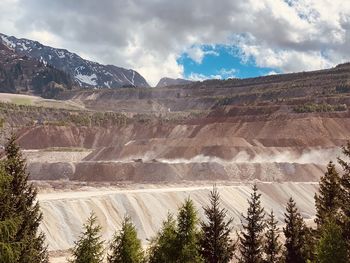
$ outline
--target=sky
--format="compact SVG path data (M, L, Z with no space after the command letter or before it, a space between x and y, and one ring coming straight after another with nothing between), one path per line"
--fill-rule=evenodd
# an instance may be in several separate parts
M183 78L195 80L202 80L212 78L242 78L281 73L304 71L327 68L350 60L350 0L162 0L6 0L0 0L0 32L20 38L29 38L54 47L64 48L76 53L85 58L105 64L111 64L137 70L152 85L156 85L161 77Z

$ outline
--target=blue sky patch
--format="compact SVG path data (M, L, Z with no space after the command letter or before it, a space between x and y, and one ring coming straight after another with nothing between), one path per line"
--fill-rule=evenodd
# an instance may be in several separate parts
M192 47L202 50L203 55L202 59L196 59L189 53L183 53L177 61L177 62L183 66L184 70L184 78L198 80L209 78L219 78L223 79L232 78L246 78L267 75L273 72L279 73L278 69L258 67L253 60L244 61L242 58L238 48L225 45L205 45L198 47Z

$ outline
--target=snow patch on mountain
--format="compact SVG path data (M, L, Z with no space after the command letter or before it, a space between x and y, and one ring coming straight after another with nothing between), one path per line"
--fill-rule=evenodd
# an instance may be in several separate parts
M5 35L0 33L0 42L12 49L17 53L21 55L25 55L48 64L53 67L61 70L65 72L75 79L78 84L82 87L109 88L116 88L126 86L149 87L149 86L145 79L136 71L119 67L112 65L104 65L84 59L76 54L64 49L59 49L43 45L39 42L26 39L19 39L15 37Z
M96 74L88 75L77 74L77 75L73 76L81 82L86 83L86 84L94 86L97 85L97 81L96 83L97 78Z
M6 46L7 46L12 49L14 49L16 46L16 44L8 39L8 37L3 35L0 35L0 37Z
M61 50L56 50L56 53L59 58L65 58L65 52Z

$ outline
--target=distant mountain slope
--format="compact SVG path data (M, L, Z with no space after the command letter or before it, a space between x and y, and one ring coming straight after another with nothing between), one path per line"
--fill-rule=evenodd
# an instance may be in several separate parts
M55 96L60 92L68 89L72 89L74 82L72 78L66 73L27 56L18 54L1 43L0 44L0 92L19 93L36 94L48 98Z
M156 86L157 87L162 87L178 85L182 85L192 83L192 81L184 79L178 78L176 79L164 77L165 78L161 78Z
M81 58L80 56L65 49L59 49L43 45L39 42L26 39L19 39L15 37L5 35L0 33L0 41L5 45L19 54L31 57L41 61L65 72L72 76L81 87L91 87L116 88L126 86L149 87L148 83L146 81L140 74L135 71L130 69L126 69L112 65L104 65Z

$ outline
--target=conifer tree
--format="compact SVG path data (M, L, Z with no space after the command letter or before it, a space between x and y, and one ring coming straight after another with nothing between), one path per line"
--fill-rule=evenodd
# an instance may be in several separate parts
M234 249L234 245L232 240L230 236L232 219L225 220L227 210L220 208L220 198L218 190L214 186L214 188L210 193L210 206L204 207L204 212L206 216L207 221L201 221L201 229L202 231L200 241L200 251L203 258L205 262L212 263L225 263L229 262L233 256Z
M103 242L101 239L101 226L97 224L97 218L94 213L91 213L89 217L83 227L84 229L78 241L75 242L75 246L72 250L72 259L68 262L73 263L99 263L103 262L104 254Z
M264 263L277 263L281 262L281 254L282 246L279 242L280 235L279 234L279 229L277 226L277 220L275 220L275 217L273 211L271 211L266 222L266 227L267 227L265 235L264 249L265 257Z
M18 145L16 143L16 136L12 135L8 141L5 148L6 158L4 165L5 171L11 178L11 201L15 210L12 212L21 219L15 236L16 242L21 242L21 249L18 261L20 263L26 263L30 262L43 263L48 262L48 257L47 248L45 244L45 237L43 233L39 232L39 226L42 220L42 214L40 210L39 203L36 201L37 191L33 185L28 183L29 174L26 171L26 161L23 157Z
M340 204L341 212L341 216L340 218L343 235L347 243L348 254L349 260L350 262L350 164L342 159L338 158L339 165L340 164L343 168L344 172L341 178L341 200ZM348 158L350 158L350 142L348 142L346 146L343 147L343 154Z
M340 177L338 173L335 168L335 165L330 161L327 167L327 172L321 177L319 185L319 193L315 195L316 217L315 221L319 229L328 217L337 213L340 206L341 193L340 182Z
M196 211L192 200L188 198L180 208L178 213L177 222L177 243L176 250L177 248L176 258L176 262L181 263L192 263L203 262L203 261L199 253L199 243L198 245L199 234L197 229L198 219Z
M177 252L176 245L177 247L177 239L176 222L171 214L168 214L167 219L163 222L161 230L157 234L157 235L151 242L149 250L149 263L165 263L163 262L171 263L176 263L176 258L175 256Z
M10 263L17 262L19 258L20 251L20 247L21 243L16 241L15 236L18 230L18 217L13 213L14 209L11 199L10 180L12 179L7 175L2 166L2 162L0 165L0 262L5 263Z
M246 216L243 215L244 221L243 228L242 232L239 237L239 243L240 257L239 261L243 263L258 263L262 262L263 248L263 232L265 227L264 216L264 209L261 205L260 196L262 195L257 193L258 190L256 185L254 185L250 200L248 200L249 205Z
M0 262L5 263L11 263L18 262L19 255L20 249L20 243L18 243L14 241L14 237L18 228L17 222L12 219L8 219L6 220L1 220L0 223Z
M285 216L285 226L283 229L284 234L286 239L284 244L285 248L285 263L305 263L307 259L306 260L305 251L306 227L304 221L302 217L298 211L295 201L291 197L287 204Z
M317 247L316 252L317 256L317 263L330 263L332 262L337 263L344 263L348 262L346 244L345 240L342 235L342 231L341 227L337 224L335 218L331 217L325 220L322 227L321 234Z
M110 249L111 253L108 257L108 263L140 263L144 261L144 254L142 249L141 242L137 236L137 231L134 225L131 221L130 217L125 217L122 223L122 227L120 231L115 233L112 241L110 245Z

